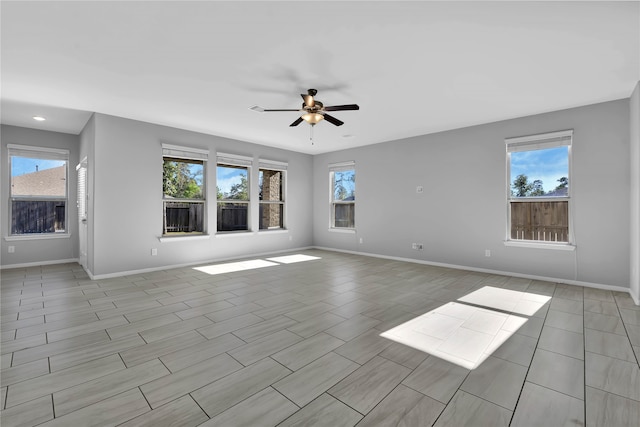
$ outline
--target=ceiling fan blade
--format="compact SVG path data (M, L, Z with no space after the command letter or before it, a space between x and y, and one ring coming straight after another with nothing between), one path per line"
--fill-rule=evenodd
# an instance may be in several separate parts
M345 123L341 121L334 117L327 114L324 114L324 119L333 124L336 126L340 126Z
M298 112L303 111L305 110L295 109L263 109L264 112L294 112L292 111Z
M359 110L359 106L356 104L348 104L346 105L330 106L324 107L325 112L326 111L338 111L355 110Z
M300 94L303 99L306 106L311 108L315 106L315 102L313 96L311 95Z
M303 121L302 117L297 118L294 122L290 124L290 127L293 127L298 125Z
M304 110L298 109L266 109L262 107L256 105L249 108L252 110L258 112L294 112L292 111L300 112L304 112Z

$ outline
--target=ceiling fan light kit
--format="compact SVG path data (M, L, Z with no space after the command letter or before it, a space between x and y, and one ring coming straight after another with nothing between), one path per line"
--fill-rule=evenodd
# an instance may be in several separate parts
M301 116L290 125L292 127L299 125L302 121L307 121L312 127L321 121L324 120L336 126L341 126L344 122L328 114L327 111L340 111L359 110L358 104L351 104L325 107L323 103L313 98L317 93L317 89L308 89L308 94L301 94L303 101L301 109L266 109L256 105L249 109L259 112L291 112L295 111L301 113Z

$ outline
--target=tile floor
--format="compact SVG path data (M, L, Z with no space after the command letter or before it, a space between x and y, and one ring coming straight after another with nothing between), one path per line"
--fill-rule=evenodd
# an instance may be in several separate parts
M640 311L627 294L310 249L302 253L194 268L182 268L92 282L78 265L57 265L1 271L1 426L81 426L86 425L161 426L462 426L636 426L640 417ZM450 318L440 325L434 315L428 324L410 329L409 334L435 344L427 349L441 358L379 335L431 312ZM483 359L473 370L451 361L469 361L469 349L476 346ZM470 332L493 333L502 343L473 337ZM507 322L512 316L524 321L515 326Z

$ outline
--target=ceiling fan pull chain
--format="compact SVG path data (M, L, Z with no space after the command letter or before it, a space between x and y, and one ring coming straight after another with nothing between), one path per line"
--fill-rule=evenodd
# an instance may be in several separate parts
M310 140L312 145L314 145L313 134L314 125L311 125L310 128Z

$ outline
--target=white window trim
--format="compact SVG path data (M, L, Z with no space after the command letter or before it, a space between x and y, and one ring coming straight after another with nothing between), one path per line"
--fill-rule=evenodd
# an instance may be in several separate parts
M268 201L258 200L258 207L262 204L268 205L269 204L279 204L283 206L282 211L283 218L282 220L283 226L276 228L260 229L260 219L258 219L258 233L273 233L279 231L287 231L287 191L288 187L287 182L287 175L288 163L273 160L259 159L258 162L258 176L261 170L273 170L282 172L282 194L281 201Z
M166 157L187 160L202 161L204 173L203 180L203 191L204 199L165 199L163 194L162 202L163 206L162 213L164 217L165 206L164 205L166 201L179 202L185 202L190 203L195 202L203 204L203 231L187 235L179 234L164 234L164 224L162 233L159 238L160 242L177 241L181 241L191 239L208 238L208 196L207 198L208 188L207 184L208 176L208 166L209 150L191 147L188 147L165 143L161 143L163 163Z
M356 233L356 227L334 227L335 219L335 213L334 204L352 204L355 208L356 201L351 202L335 201L334 198L334 173L349 170L356 170L355 161L343 161L345 162L340 162L328 164L329 172L329 207L330 211L329 220L329 225L328 230L332 232L352 233ZM355 223L355 217L354 219L354 225Z
M8 223L6 230L8 235L4 236L5 241L38 240L71 238L69 219L69 179L70 151L66 149L33 146L16 144L7 144L7 170L9 171L8 190L9 199L8 208L9 212L7 218ZM45 159L56 160L63 160L66 162L65 193L65 197L50 197L49 200L61 200L65 201L65 232L47 233L11 234L12 214L12 204L13 200L39 199L44 198L39 196L22 196L14 197L11 193L11 172L12 170L11 157L14 156L30 158L42 158L44 154Z
M254 161L253 157L227 153L217 152L216 163L216 168L219 166L234 166L246 168L247 172L247 180L249 200L234 200L228 199L218 200L216 196L216 220L216 237L219 237L223 235L245 235L254 233L252 221L252 206L251 202L254 198L252 181ZM222 231L217 229L217 220L218 204L221 203L230 203L247 204L247 230L236 230ZM217 172L216 174L216 186L217 184Z
M506 160L506 225L504 245L510 247L534 248L575 251L575 240L573 230L573 204L571 194L572 189L571 180L573 179L572 160L573 129L517 137L505 138ZM560 147L561 146L568 146L568 171L570 183L566 197L547 197L511 198L511 153ZM511 239L511 202L528 202L533 201L555 201L566 200L568 204L568 217L569 221L568 232L568 242L561 242L530 240Z

